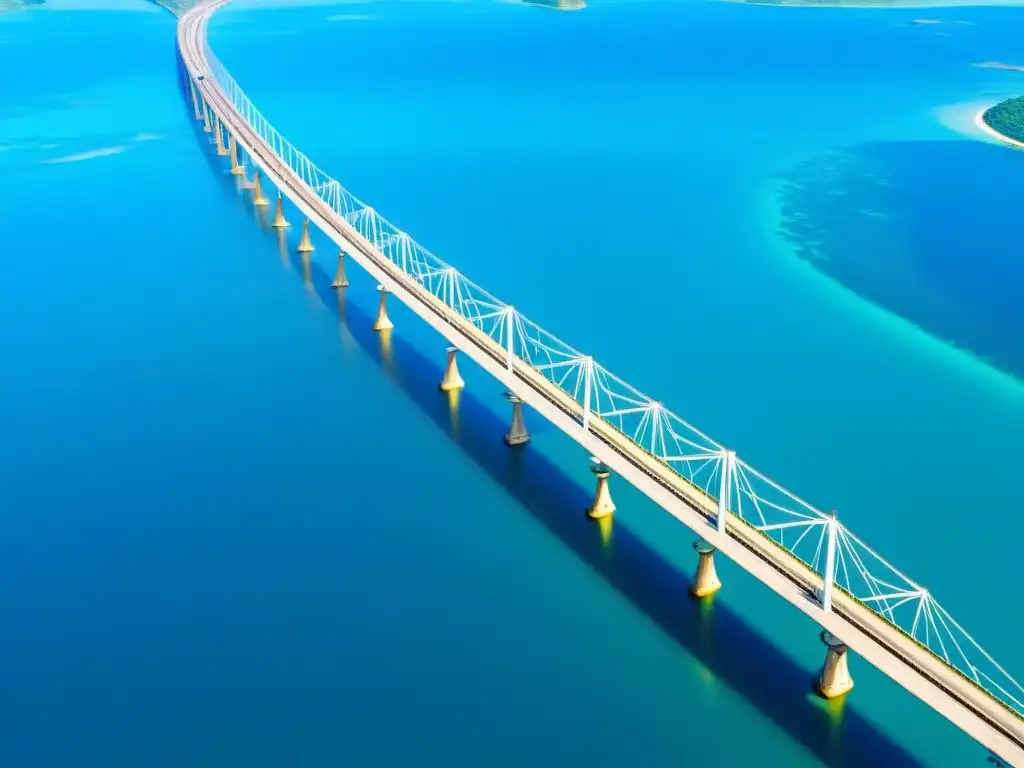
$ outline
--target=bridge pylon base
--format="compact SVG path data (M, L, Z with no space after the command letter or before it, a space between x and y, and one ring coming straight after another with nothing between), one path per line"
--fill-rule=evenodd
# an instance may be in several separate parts
M255 171L252 184L253 196L253 205L260 207L264 207L269 206L269 200L264 196L261 185L261 180L259 171Z
M613 515L616 509L609 490L609 482L610 472L609 468L595 457L591 457L593 464L591 471L595 474L597 481L594 498L591 504L586 511L588 516L593 519L601 519Z
M834 699L845 695L855 686L849 671L848 660L848 648L843 642L827 631L823 631L820 636L822 641L827 647L826 659L817 684L817 689L821 696L827 699Z
M692 545L699 556L699 560L694 582L690 589L691 596L701 598L708 597L721 589L722 585L715 568L714 559L715 548L703 540L698 540Z
M339 253L338 264L334 278L331 284L331 288L340 289L350 286L345 271L344 262L345 256L344 252Z
M228 151L223 141L222 130L222 125L219 119L215 118L214 129L214 141L217 156L221 157L225 157L228 155Z
M232 133L229 137L228 153L229 152L231 167L231 175L244 177L245 173L245 168L238 162L238 152L236 139Z
M379 332L391 330L394 326L387 313L386 302L386 297L389 291L382 285L378 285L377 289L380 293L380 299L377 317L373 325L373 330Z
M309 219L305 219L303 223L302 235L297 249L299 253L310 253L315 250L315 246L311 242L309 231Z
M512 420L509 429L504 437L504 442L509 446L522 445L530 441L530 435L526 427L522 407L522 400L512 392L506 392L506 398L512 403L513 409Z
M466 385L459 372L457 362L457 347L448 347L447 352L447 362L445 374L439 386L440 391L451 391L461 389Z
M285 218L283 208L283 199L281 193L279 192L277 197L274 218L271 226L276 229L281 229L290 227L290 223Z

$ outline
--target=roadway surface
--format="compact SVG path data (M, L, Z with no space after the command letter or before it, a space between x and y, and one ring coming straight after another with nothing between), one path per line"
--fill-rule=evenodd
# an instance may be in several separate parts
M178 50L197 92L258 167L304 215L374 278L452 344L572 439L718 550L846 644L859 655L1012 765L1024 768L1024 720L950 666L876 614L837 589L833 590L833 611L824 612L816 595L823 586L822 577L732 513L724 535L714 525L716 502L592 413L589 430L582 429L582 406L518 358L509 370L505 349L402 272L315 193L253 129L214 82L206 52L206 28L212 13L232 0L212 0L182 15L178 28Z

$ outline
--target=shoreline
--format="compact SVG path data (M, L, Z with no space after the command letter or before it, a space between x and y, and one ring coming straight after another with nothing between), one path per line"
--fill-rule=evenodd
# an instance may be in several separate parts
M1003 134L991 127L984 119L985 113L995 105L990 105L979 110L975 117L975 122L977 126L990 137L1017 148L1024 149L1024 141L1017 140Z

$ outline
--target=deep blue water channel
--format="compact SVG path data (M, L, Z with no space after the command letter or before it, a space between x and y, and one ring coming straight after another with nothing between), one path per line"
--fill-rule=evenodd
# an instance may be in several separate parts
M703 607L688 599L693 537L621 483L613 486L619 511L609 531L582 516L592 485L585 454L535 417L529 448L511 453L501 443L508 408L494 382L466 365L467 390L452 401L437 392L445 345L399 306L387 341L369 331L377 292L355 267L341 297L328 288L335 255L324 239L308 265L294 255L295 230L279 243L212 155L178 90L171 15L130 0L119 11L42 9L0 16L0 213L7 279L0 309L0 616L0 762L5 766L679 766L984 766L985 752L882 675L853 659L856 689L842 706L826 706L810 693L822 653L815 626L726 562L718 565L726 588ZM1024 57L1015 9L837 10L757 7L709 2L594 2L574 13L495 2L352 2L296 7L240 0L214 18L211 44L270 120L346 185L470 276L656 397L846 524L934 594L1013 673L1024 620L1015 585L1024 492L1017 481L1024 417L1019 312L1024 267L1010 253L1021 226L1005 194L1024 173L1024 156L957 130L976 103L1024 89L1024 76L970 65ZM911 25L922 14L948 23Z

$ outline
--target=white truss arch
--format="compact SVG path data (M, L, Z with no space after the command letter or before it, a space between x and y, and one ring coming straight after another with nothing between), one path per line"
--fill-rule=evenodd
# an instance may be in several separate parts
M616 432L706 496L718 512L708 521L724 532L727 526L749 526L771 541L778 552L795 559L819 576L825 586L820 601L829 611L831 590L843 592L1019 715L1024 715L1024 688L978 644L923 586L910 579L854 534L831 513L822 511L759 471L655 399L641 391L475 283L420 244L342 186L275 130L207 46L206 56L219 89L246 122L274 152L313 191L397 269L507 352L509 367L528 368L551 383L576 404L580 424L587 430L597 423Z

